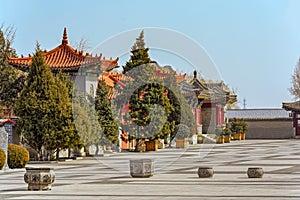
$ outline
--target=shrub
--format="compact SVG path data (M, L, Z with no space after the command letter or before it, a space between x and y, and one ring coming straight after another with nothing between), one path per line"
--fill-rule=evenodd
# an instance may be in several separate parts
M230 128L227 128L223 129L223 130L222 134L227 136L231 134L232 134L232 132Z
M176 135L176 139L184 139L189 137L193 134L192 133L190 129L187 125L183 124L178 124L180 125L176 125L175 128Z
M6 159L6 155L3 149L0 148L0 171L2 169L5 163Z
M8 147L8 166L13 169L14 168L24 168L27 163L28 163L29 159L29 154L28 150L23 147L20 146L15 144L9 144Z

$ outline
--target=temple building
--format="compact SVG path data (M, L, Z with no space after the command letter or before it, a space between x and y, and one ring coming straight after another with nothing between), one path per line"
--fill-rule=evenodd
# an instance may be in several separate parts
M49 51L45 50L43 53L46 63L54 73L58 72L60 69L64 72L69 74L74 81L75 79L75 84L79 92L83 92L85 94L89 94L92 88L94 95L97 87L98 79L99 75L104 71L109 72L118 67L118 58L114 59L105 59L105 57L102 58L102 54L93 56L92 54L86 53L80 50L75 49L69 45L68 39L67 32L66 28L64 28L62 41L60 45ZM24 57L23 55L19 58L8 58L9 65L13 66L23 71L28 72L32 62L32 57L29 53L28 57Z
M48 65L54 74L61 70L71 76L71 78L74 82L75 87L79 92L95 96L97 87L99 81L104 81L109 86L110 90L109 98L114 100L115 96L114 90L116 85L124 86L125 81L128 77L121 73L117 73L114 69L118 67L118 58L112 59L105 59L102 54L94 55L75 49L69 45L68 37L66 28L64 28L62 40L61 44L49 51L45 50L43 53L47 65ZM226 106L234 103L237 101L236 94L232 93L222 81L218 82L207 81L197 78L197 72L195 71L193 76L188 76L185 74L179 74L173 70L171 66L167 66L161 67L157 62L153 61L151 63L154 67L154 76L163 80L170 75L174 75L177 84L191 107L196 125L194 132L194 136L204 133L215 133L215 127L225 127L225 114ZM17 68L25 72L29 72L33 57L29 54L26 58L22 55L18 58L14 58L8 57L8 64ZM127 141L121 144L123 148L130 148L135 146L133 141L125 140ZM124 108L121 112L125 112Z
M196 123L196 127L195 134L214 134L217 127L225 127L225 112L226 106L237 102L237 95L230 91L223 81L217 82L210 81L206 81L203 79L198 79L196 70L192 79L188 82L192 87L196 95L198 100L197 104L193 106L193 111Z
M289 111L293 112L291 113L293 120L294 137L295 138L300 138L300 101L295 101L297 102L282 103L282 108L288 111Z

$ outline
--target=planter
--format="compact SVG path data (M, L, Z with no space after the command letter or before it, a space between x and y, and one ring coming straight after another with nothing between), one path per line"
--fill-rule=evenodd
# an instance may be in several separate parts
M197 140L197 144L202 144L204 140L204 138L202 137L198 137Z
M26 167L26 172L24 175L24 180L27 184L28 182L28 190L51 190L51 186L55 179L55 174L52 168L43 167L39 168Z
M216 143L219 144L223 144L224 142L224 136L218 136L216 140Z
M151 159L139 159L135 160L130 160L130 174L132 177L143 178L147 178L153 176L154 172L154 161Z
M237 133L233 134L234 141L235 140L241 140L241 134L240 133Z
M176 148L187 148L188 144L187 145L187 140L185 139L176 139Z
M198 170L198 174L199 178L212 178L214 173L213 168L211 167L199 167Z
M138 148L137 146L138 150L137 148L138 152L145 152L146 150L146 144L143 140L139 140L141 141L138 141Z
M248 178L262 178L264 173L263 169L259 167L255 167L253 168L248 168L248 171L247 172Z
M147 141L145 142L146 146L146 151L157 151L158 149L158 144L157 140L153 140L155 141Z
M245 140L246 136L246 133L241 133L241 140Z
M226 143L230 143L231 141L231 135L226 135L224 138L224 142Z

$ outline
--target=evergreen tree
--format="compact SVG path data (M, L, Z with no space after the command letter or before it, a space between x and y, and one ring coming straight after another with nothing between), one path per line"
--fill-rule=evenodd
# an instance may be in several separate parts
M77 148L82 146L82 143L78 134L76 130L72 114L72 103L69 97L69 93L65 83L61 81L60 77L55 77L55 83L53 96L56 104L56 107L53 108L52 114L54 118L52 118L52 125L51 130L52 130L51 134L44 135L44 144L45 148L51 152L55 150L56 154L56 159L60 158L59 157L59 151L62 150L72 148Z
M72 118L72 110L71 103L66 86L60 79L54 77L49 67L45 64L45 60L41 49L37 43L36 52L32 59L32 63L27 80L27 87L22 92L20 97L17 102L16 109L16 113L19 117L18 126L17 124L18 131L21 135L22 141L37 151L41 159L43 159L42 146L52 154L55 149L57 154L57 160L59 150L74 147L80 144L79 136L75 130L75 127Z
M150 66L140 69L144 71L132 70L132 69L136 68L136 67L145 65L150 64L151 60L149 56L148 51L149 49L145 47L144 36L144 32L142 31L133 46L131 50L131 55L130 59L123 68L123 73L125 74L130 71L132 73L128 76L134 77L136 81L137 82L145 80L146 79L140 79L139 75L143 75L143 78L150 78L153 74L153 70L149 69L149 67Z
M165 138L174 128L174 123L168 120L171 112L174 109L171 104L165 93L166 89L162 81L154 77L154 67L151 62L148 52L148 48L145 47L144 36L143 30L132 47L130 59L123 68L123 72L128 77L124 87L117 90L119 94L116 101L118 104L129 105L128 113L126 113L124 118L126 122L122 125L122 129L137 139L148 138L151 140L159 138ZM125 98L126 102L122 102Z
M79 94L75 93L74 95L73 102L73 113L74 119L78 133L80 136L82 142L85 147L86 153L89 146L95 144L97 148L98 147L99 141L103 136L103 132L98 122L96 112L93 106L94 106L94 100L90 97L89 101L85 98L83 94Z
M69 99L72 99L73 95L74 86L74 82L71 79L70 75L66 73L65 73L61 70L60 70L55 74L55 78L56 77L63 83L64 83L67 88L68 92Z
M173 74L169 74L165 80L166 85L168 85L169 89L167 94L168 98L169 99L171 104L174 108L169 116L169 121L172 121L175 125L175 127L171 133L170 136L171 141L176 137L178 130L179 125L185 126L189 127L189 129L185 129L191 131L187 133L185 133L189 136L193 134L193 130L195 129L195 122L191 107L188 103L186 98L183 96L182 92L178 86L176 82L176 80Z
M41 150L45 142L45 136L48 137L56 130L53 130L52 120L55 119L55 113L53 112L56 107L56 102L54 98L55 90L55 82L54 78L50 69L46 66L44 58L40 49L39 45L37 43L36 52L33 57L32 62L27 80L27 87L23 90L19 99L16 106L15 112L19 116L19 120L17 125L18 131L21 135L23 142L30 146L38 152L40 159L43 159Z
M108 138L112 143L116 143L118 141L118 137L119 131L118 125L115 120L113 115L111 101L110 103L109 96L109 89L105 82L103 81L99 81L98 86L96 92L95 104L95 108L97 115L98 120L101 127L106 138ZM101 140L100 143L106 142L105 141L105 140ZM102 139L104 139L103 136Z
M22 89L23 89L25 83L25 79L26 79L24 74L13 67L8 65L7 60L7 56L12 57L16 57L16 51L11 46L13 42L15 36L15 32L14 28L10 26L4 30L3 25L0 28L0 106L5 106L7 109L12 110Z

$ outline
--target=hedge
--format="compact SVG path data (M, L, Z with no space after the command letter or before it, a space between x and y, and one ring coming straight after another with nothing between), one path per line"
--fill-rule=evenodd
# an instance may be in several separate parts
M28 162L30 157L29 154L28 150L21 146L14 144L9 144L8 147L8 164L9 168L13 169L14 168L24 168L25 166Z
M6 159L6 155L4 150L0 148L0 170L4 168L3 167L5 163Z

